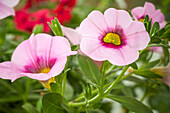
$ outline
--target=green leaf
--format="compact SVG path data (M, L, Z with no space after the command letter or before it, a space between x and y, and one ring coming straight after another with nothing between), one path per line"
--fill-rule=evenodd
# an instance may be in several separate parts
M151 40L150 43L154 43L158 44L162 42L162 40L157 36L151 36Z
M169 45L159 44L153 44L146 46L149 47L161 47L170 48L170 46Z
M152 30L151 28L151 33L150 33L152 37L156 32L158 30L159 30L160 27L158 22L155 22L153 25Z
M60 94L56 93L48 93L44 95L42 101L42 105L44 112L45 113L67 113L65 109L63 107L62 109L62 104L64 104L64 102L63 98Z
M134 69L138 69L138 67L136 63L134 62L131 64L129 65Z
M165 28L161 28L163 29L159 29L155 34L155 36L159 36L159 37L166 31Z
M42 33L43 32L43 28L44 28L43 24L39 24L41 25L36 25L33 29L34 36L35 35L39 33Z
M170 29L166 30L160 37L162 39L169 39L170 35Z
M96 63L92 60L86 56L78 55L78 58L79 64L82 70L86 76L88 80L92 82L93 83L98 84L96 85L100 85L100 81L101 77L100 71Z
M153 61L143 65L138 69L148 69L152 68L157 65L160 61L159 59L154 61Z
M50 83L51 91L53 92L60 93L61 89L61 87L59 83Z
M163 78L161 76L151 71L147 70L134 70L133 72L137 75L138 75L148 78Z
M149 16L147 14L144 19L144 23L147 22L149 22Z
M164 66L168 65L170 60L170 56L169 49L164 47L163 48L164 57L162 61L164 65Z
M62 33L61 25L56 17L55 18L54 20L51 20L51 24L52 23L51 25L48 21L48 24L53 32L56 36L63 36L63 31Z
M152 110L142 103L134 99L129 97L119 96L108 94L110 95L106 96L108 98L118 102L124 106L124 107L133 112L138 113L153 113Z
M25 103L22 107L23 108L28 112L26 113L39 113L38 110L29 103Z

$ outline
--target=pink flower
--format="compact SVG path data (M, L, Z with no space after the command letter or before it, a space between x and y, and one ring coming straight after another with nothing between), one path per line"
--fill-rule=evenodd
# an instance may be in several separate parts
M13 7L17 5L19 2L19 0L0 0L0 19L6 18L7 17L11 15L15 15L15 13Z
M161 80L161 81L170 87L170 64L169 64L165 67L159 67L150 69L150 71L151 71L163 77Z
M81 33L80 32L80 28L78 27L75 29L70 28L62 26L61 25L64 36L66 36L66 38L68 38L73 45L80 45L80 44L82 37Z
M156 10L155 11L155 7L152 3L148 2L145 2L145 3L144 7L137 7L133 9L132 8L132 12L131 10L133 16L136 21L140 21L143 22L146 15L150 16L149 17L150 20L152 17L152 24L157 21L160 25L160 29L161 28L165 26L165 23L162 22L166 19L165 18L163 14L160 9Z
M77 53L76 51L71 51L70 45L67 39L63 38L65 37L55 36L53 37L47 34L42 33L36 35L32 34L29 39L24 41L17 47L12 56L11 61L0 63L0 78L6 79L10 79L13 81L23 76L27 76L33 79L36 79L41 81L45 81L61 73L65 66L67 60L67 56L73 55Z
M80 25L80 30L83 36L80 46L81 51L94 60L98 61L102 61L107 60L112 63L112 64L121 66L124 65L130 64L137 60L139 56L139 54L138 50L141 50L145 48L148 44L150 39L148 34L145 29L143 23L137 21L133 21L128 13L128 12L121 10L117 10L113 8L109 8L111 9L106 10L103 16L102 12L96 11L91 12L88 16Z

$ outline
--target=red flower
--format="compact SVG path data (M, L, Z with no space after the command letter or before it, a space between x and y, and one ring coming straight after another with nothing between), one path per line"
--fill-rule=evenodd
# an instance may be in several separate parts
M32 29L36 23L32 21L32 14L30 14L26 11L24 10L20 10L22 11L18 11L16 12L15 21L16 25L18 29L23 30L30 32L32 32Z
M47 22L49 22L55 17L57 17L60 23L63 24L69 21L70 21L71 17L71 12L74 6L75 6L76 0L60 0L60 3L59 0L49 0L52 2L59 2L59 4L53 10L45 8L43 9L39 9L40 7L42 3L44 7L44 3L47 3L48 5L48 0L28 0L28 1L25 6L18 11L16 13L15 19L16 25L18 29L23 30L30 32L32 32L33 27L37 24L43 24L44 26L43 32L49 32L50 30L49 26L48 26ZM37 9L39 10L37 10L33 12L37 7Z

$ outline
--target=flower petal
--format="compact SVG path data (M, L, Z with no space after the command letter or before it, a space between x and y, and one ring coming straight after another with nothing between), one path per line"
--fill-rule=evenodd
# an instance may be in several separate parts
M9 7L13 7L17 5L18 4L20 0L1 0L0 2Z
M147 33L144 26L142 22L134 21L134 23L133 21L125 31L125 33L126 43L131 47L138 50L142 50L142 49L146 48L150 40L149 34Z
M145 16L146 14L151 15L155 12L155 7L152 3L148 2L145 2L144 7L145 11L144 12Z
M24 72L16 65L11 62L7 61L9 62L6 62L0 63L0 78L5 79L9 79L13 82L14 81L18 78L22 77L22 75L20 73Z
M104 13L104 16L107 24L109 28L115 29L116 23L117 19L116 21L117 17L117 10L113 8L111 8L107 9Z
M145 28L144 24L142 22L136 21L132 21L134 22L131 22L127 29L126 28L124 32L126 36L129 35L136 34L134 33L142 32L146 31Z
M52 77L47 74L43 73L20 73L24 76L26 76L30 78L38 80L43 81L47 80L51 78Z
M147 32L143 31L145 32L139 32L132 35L127 36L126 39L127 37L126 41L129 46L137 50L142 50L147 47L148 43L149 45L150 38Z
M40 80L41 81L45 81L51 78L51 77L55 77L55 76L60 74L63 70L65 66L67 59L67 57L62 57L64 58L57 59L57 60L49 72L50 73L44 74L46 73L22 73L22 75L29 77L33 79Z
M108 60L112 63L113 61L113 63L116 62L115 64L120 66L125 65L126 65L130 64L134 62L139 58L139 54L138 50L134 50L136 49L129 47L131 46L126 45L126 46L121 47L123 48L119 48L119 53L118 50L116 54L118 54L116 59L114 59L114 57L111 59Z
M88 16L87 18L83 20L83 21L80 25L80 31L81 31L83 35L94 36L97 38L99 35L104 34L105 34L105 30L107 30L107 24L106 24L104 16L101 12L97 11L92 11Z
M119 27L123 29L125 29L129 26L132 21L132 19L127 11L121 10L117 10L117 22L116 29L119 29Z
M34 64L34 66L37 66L37 56L35 52L36 52L35 49L32 49L35 47L35 43L33 43L31 39L35 38L33 37L35 36L31 35L29 40L27 40L23 41L20 45L19 44L13 53L11 60L11 61L17 65L22 66L24 66L30 64Z
M79 31L80 30L77 30L81 28L74 29L62 26L62 30L64 35L65 36L70 40L73 45L79 45L81 40L82 36Z
M151 15L152 21L153 23L157 21L157 22L162 23L165 19L164 15L163 14L159 8L158 10L157 10Z
M131 12L135 20L136 20L137 22L140 17L145 16L144 12L144 8L142 7L135 7L137 8L133 8Z
M86 39L82 39L82 41L80 47L83 52L87 55L94 60L99 61L109 60L112 64L122 66L120 65L125 65L129 64L133 62L137 59L139 55L138 51L132 48L127 45L128 46L124 46L121 48L116 49L112 48L107 48L104 46L102 46L100 42L94 39L84 38Z
M7 17L11 15L15 15L14 9L5 5L0 2L0 19L6 18Z
M57 59L57 60L53 66L48 74L49 75L52 77L53 77L60 74L64 69L65 65L67 61L67 57L65 57L61 58Z

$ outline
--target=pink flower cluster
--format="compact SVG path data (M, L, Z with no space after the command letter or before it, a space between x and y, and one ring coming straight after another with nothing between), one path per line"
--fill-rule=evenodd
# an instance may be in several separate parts
M162 25L164 18L159 10L155 10L155 9L151 3L146 3L144 8L140 7L132 10L132 13L136 21L133 21L132 18L127 11L121 10L117 10L113 8L110 8L105 11L103 15L100 11L92 11L82 22L79 27L75 30L62 26L63 31L65 36L75 45L80 44L80 49L82 53L88 56L92 59L96 61L103 61L107 60L111 63L115 65L121 66L130 64L136 61L139 57L139 50L142 50L146 48L150 40L149 34L146 31L143 23L138 20L142 19L147 13L151 19L152 18L153 22L158 21ZM53 37L49 35L45 34L38 34L36 35L32 34L30 38L21 43L16 49L13 54L10 62L6 62L0 63L0 78L6 79L10 79L13 81L23 76L27 76L31 78L43 81L47 80L61 73L65 66L67 60L67 56L73 55L77 53L76 51L71 51L70 45L67 39L63 37L57 36ZM152 8L149 11L148 7Z

